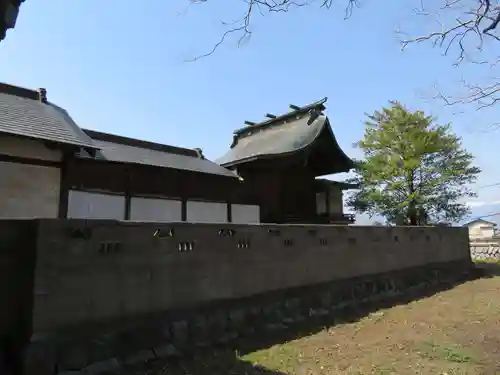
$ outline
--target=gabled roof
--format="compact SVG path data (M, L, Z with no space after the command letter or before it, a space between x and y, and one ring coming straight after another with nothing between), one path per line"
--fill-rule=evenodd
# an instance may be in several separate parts
M480 222L496 227L497 225L497 224L493 222L482 219L478 218L480 219L476 219L462 225L465 226L469 226L476 223L482 223Z
M232 171L204 158L200 149L188 149L139 140L95 131L84 129L84 133L93 139L94 144L99 147L100 151L97 151L94 158L84 152L77 155L81 158L89 158L99 160L104 160L114 162L138 164L204 173L224 176L238 178L238 175Z
M347 171L352 168L353 162L342 150L338 144L334 135L328 119L322 112L325 108L326 97L318 102L302 107L293 106L293 111L280 116L273 116L268 120L239 129L234 132L233 143L229 152L216 162L227 167L257 160L288 155L304 150L314 145L321 135L329 137L331 146L331 153L340 166L338 171Z
M76 124L65 110L49 102L39 99L39 93L35 91L0 83L0 133L2 133L47 141L58 144L62 144L86 148L92 150L97 148L90 137L87 136Z

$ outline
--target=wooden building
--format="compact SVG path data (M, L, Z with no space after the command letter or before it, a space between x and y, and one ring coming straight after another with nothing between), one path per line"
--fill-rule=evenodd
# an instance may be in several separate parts
M282 223L329 223L344 224L354 222L354 216L343 214L342 191L355 186L316 177L343 172L347 172L353 168L353 162L340 148L333 133L328 117L324 114L326 98L302 108L291 104L292 111L279 116L268 114L266 121L258 123L247 122L245 127L235 131L233 141L229 152L217 161L221 165L233 170L245 180L244 188L239 191L240 199L247 199L259 204L261 211L261 222Z
M0 0L0 41L4 39L6 35L7 30L15 27L16 22L18 17L19 9L21 4L25 0Z
M243 183L236 173L204 158L200 149L190 149L168 146L79 128L65 110L49 102L44 89L35 91L0 83L0 218L53 217L162 221L219 222L254 223L259 222L259 207L238 192Z
M0 83L0 218L46 217L162 221L257 223L353 223L354 217L343 213L342 191L354 186L316 177L349 171L354 164L338 145L328 119L323 113L326 99L304 107L293 106L292 111L280 116L268 115L269 120L236 131L231 149L218 163L207 160L200 149L189 149L148 142L80 128L65 110L48 101L46 91L42 89L36 91Z

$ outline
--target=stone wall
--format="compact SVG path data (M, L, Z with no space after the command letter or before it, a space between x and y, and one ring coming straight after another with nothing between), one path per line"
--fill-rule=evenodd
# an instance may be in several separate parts
M377 304L384 300L400 298L404 295L421 295L444 284L451 285L455 282L469 278L471 265L468 259L443 263L433 264L380 274L341 280L285 290L260 294L249 298L220 301L193 308L177 309L152 315L137 316L133 319L119 319L103 320L100 324L82 325L40 337L33 341L27 351L27 375L79 375L123 373L124 369L152 360L173 358L216 347L237 348L239 344L253 338L286 337L288 332L311 326L311 321L316 326L324 327L334 316L336 320L355 307Z
M467 229L428 227L372 227L280 225L253 225L125 222L89 220L62 220L36 219L36 231L30 237L36 239L36 269L33 283L25 276L25 285L33 287L32 341L28 352L27 363L33 374L43 375L87 368L87 373L94 373L153 356L161 357L195 346L210 345L213 340L229 341L244 334L249 330L283 327L305 318L354 304L404 292L409 289L458 275L472 267Z
M500 261L500 243L491 241L489 242L485 242L471 241L470 246L470 250L472 259L476 260L489 261Z

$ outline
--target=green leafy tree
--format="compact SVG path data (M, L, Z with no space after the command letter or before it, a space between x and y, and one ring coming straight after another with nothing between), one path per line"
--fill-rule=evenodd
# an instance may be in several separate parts
M462 198L476 196L467 186L477 179L480 169L472 165L474 157L464 149L460 138L452 133L450 125L437 125L432 117L426 115L421 111L411 112L398 102L391 102L389 106L368 116L363 140L354 145L364 152L364 160L357 162L356 175L350 182L358 183L362 187L348 198L348 204L357 212L384 216L388 223L403 225L421 225L445 222L457 222L469 214L469 208L462 202Z

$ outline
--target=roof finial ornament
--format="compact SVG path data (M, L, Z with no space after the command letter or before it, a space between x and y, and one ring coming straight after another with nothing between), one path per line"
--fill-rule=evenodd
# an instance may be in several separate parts
M194 150L197 154L197 157L200 159L205 159L204 154L203 156L203 152L201 148L194 148Z
M233 137L232 142L230 146L231 149L235 147L238 142L238 135L234 134L233 133Z
M310 125L322 114L322 111L318 108L314 108L310 110L309 113L310 116L308 121L307 124Z
M39 88L38 91L38 97L39 101L43 103L47 103L47 92L45 88Z

